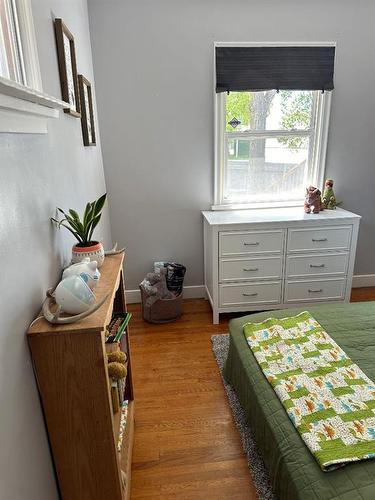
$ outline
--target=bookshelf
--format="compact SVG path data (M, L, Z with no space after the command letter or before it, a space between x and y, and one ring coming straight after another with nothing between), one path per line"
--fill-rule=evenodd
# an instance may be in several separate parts
M80 322L64 325L53 325L41 318L33 323L27 334L33 362L34 371L40 396L60 492L62 500L125 500L130 498L131 465L134 430L134 399L128 326L118 347L128 353L125 398L128 402L126 424L124 428L120 452L118 446L120 431L121 409L114 414L107 368L107 352L117 348L114 344L105 344L105 331L114 313L126 312L126 305L123 274L123 255L107 256L101 270L101 279L95 293L99 300L109 293L109 297L100 309Z

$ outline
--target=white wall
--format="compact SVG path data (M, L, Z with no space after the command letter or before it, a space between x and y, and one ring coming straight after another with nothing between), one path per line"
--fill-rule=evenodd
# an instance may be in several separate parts
M127 246L127 287L135 289L154 259L174 259L188 265L187 284L198 285L203 282L203 249L200 210L210 208L213 190L213 41L337 41L336 88L334 94L327 163L327 175L334 178L338 198L344 200L344 207L363 215L356 267L356 274L375 273L373 250L375 243L374 191L375 183L375 104L373 83L375 79L375 37L374 32L375 6L372 0L317 0L313 1L289 0L198 0L185 1L167 0L88 0L99 113L102 132L103 152L108 188L112 195L111 220L114 239Z
M73 239L68 233L58 232L52 226L49 219L57 205L82 209L86 201L94 199L105 191L100 145L91 148L83 147L80 120L62 113L59 119L50 121L48 135L22 135L0 134L0 390L0 500L54 500L57 494L48 445L25 335L28 325L39 311L46 289L56 283L62 264L68 260ZM93 76L86 0L33 0L33 5L44 91L61 98L52 16L62 17L75 36L79 71L92 80ZM110 245L110 230L107 213L96 235Z

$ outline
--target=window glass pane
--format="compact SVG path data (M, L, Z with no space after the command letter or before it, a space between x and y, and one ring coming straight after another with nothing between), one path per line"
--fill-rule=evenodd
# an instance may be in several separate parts
M303 198L305 189L309 176L309 149L311 140L309 136L281 136L269 138L255 138L248 139L228 138L226 144L226 166L224 188L224 201L235 203L274 201L284 201L299 200Z
M305 130L311 128L313 124L314 92L308 91L280 91L278 94L275 90L260 92L231 92L226 97L226 131L229 132L269 130Z
M15 0L0 0L0 76L10 79L22 84L26 84L25 78L25 74L22 57L17 15Z

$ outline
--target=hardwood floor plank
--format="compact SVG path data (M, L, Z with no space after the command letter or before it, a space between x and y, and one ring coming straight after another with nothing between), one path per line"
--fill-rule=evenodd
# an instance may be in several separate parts
M133 498L144 498L151 497L157 491L159 496L155 498L170 498L170 495L174 495L174 498L202 498L195 495L205 493L204 498L256 498L254 491L249 483L247 466L240 457L240 459L218 461L213 463L209 462L202 464L186 464L183 468L176 466L168 467L168 476L160 474L159 469L156 473L151 469L134 469L133 475L135 483L140 486ZM242 491L241 496L232 496ZM192 494L196 496L189 496Z
M148 324L142 320L139 304L127 307L133 314L130 329L136 402L136 420L132 470L132 499L159 500L200 500L256 500L256 494L238 432L235 426L216 362L212 353L211 336L215 334L228 333L228 320L239 315L221 315L219 325L212 325L212 313L208 300L184 300L184 313L181 319L174 323L159 325ZM353 289L351 301L362 301L375 300L375 288Z
M374 301L375 299L375 287L364 287L362 288L358 288L352 289L351 300L351 302Z

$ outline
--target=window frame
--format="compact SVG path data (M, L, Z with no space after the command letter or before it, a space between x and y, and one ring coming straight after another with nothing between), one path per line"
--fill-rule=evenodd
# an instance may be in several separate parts
M300 200L238 203L225 202L223 198L225 179L225 124L226 118L224 93L217 93L214 91L214 203L211 207L212 210L222 210L268 208L300 206L304 199L303 192ZM312 145L312 175L314 184L318 186L322 185L324 181L326 155L331 104L331 92L325 92L319 94L316 100L314 145ZM222 46L310 46L336 46L336 42L254 42L215 42L213 47ZM214 90L216 76L215 59L214 56ZM270 131L266 131L264 135L268 135ZM278 136L283 135L282 131Z
M36 37L33 19L31 0L15 0L17 15L16 23L18 27L21 44L20 50L25 70L26 85L17 82L0 75L0 132L13 133L47 133L47 119L59 117L59 111L67 107L67 103L43 92Z
M31 0L15 0L18 16L19 34L21 41L21 49L23 62L25 69L26 84L25 86L38 91L43 91L42 84L36 38L32 12Z
M21 38L20 34L18 9L17 0L5 0L3 5L5 13L0 13L0 18L4 14L7 26L10 27L11 34L9 35L11 39L11 49L10 49L15 60L15 68L14 70L18 77L14 81L26 85L26 71L24 63ZM9 62L5 56L7 68L9 69ZM0 30L3 31L3 26L1 26ZM5 48L5 52L9 52L9 47L7 51Z

